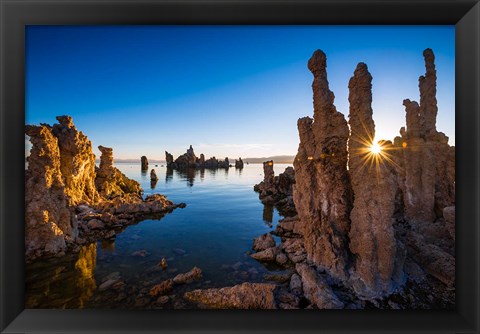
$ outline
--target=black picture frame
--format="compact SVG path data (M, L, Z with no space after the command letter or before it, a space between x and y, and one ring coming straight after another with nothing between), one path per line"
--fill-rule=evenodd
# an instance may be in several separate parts
M479 333L479 259L480 153L479 148L480 106L480 5L477 0L380 0L316 0L312 1L276 0L267 1L247 0L198 0L162 1L108 0L97 1L83 0L0 0L1 48L0 177L0 244L1 248L0 305L0 330L4 333L86 333L155 332L198 333L227 332L288 333L301 332L346 333ZM387 310L263 311L196 310L191 311L59 310L24 309L24 135L25 25L59 25L96 24L376 24L456 24L456 160L457 164L456 235L457 274L456 279L456 309L452 311L414 310L391 311Z

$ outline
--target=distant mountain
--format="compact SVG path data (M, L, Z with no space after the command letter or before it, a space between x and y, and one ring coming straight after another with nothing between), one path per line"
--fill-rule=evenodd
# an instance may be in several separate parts
M257 158L248 158L242 159L246 164L246 162L251 163L262 163L266 161L273 160L274 163L292 164L294 160L295 156L285 155L282 155L278 156L265 157Z

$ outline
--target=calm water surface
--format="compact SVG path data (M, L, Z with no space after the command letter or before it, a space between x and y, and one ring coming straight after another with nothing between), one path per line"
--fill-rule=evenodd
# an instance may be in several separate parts
M248 256L254 238L275 228L276 224L281 217L276 209L262 204L252 187L263 179L263 164L250 164L241 169L192 171L187 174L175 171L168 175L165 165L150 163L149 168L155 168L159 181L152 187L148 173L141 173L139 164L117 163L116 167L129 177L140 182L145 194L162 193L175 203L186 202L186 208L176 210L159 220L146 220L127 228L117 236L114 242L100 242L83 247L79 254L68 255L62 258L38 261L26 268L26 308L115 308L130 307L134 298L141 290L186 271L196 266L203 270L203 280L177 287L173 293L181 294L191 289L229 286L246 281L255 282L264 281L263 274L278 270L272 267L268 268ZM124 295L112 294L110 290L100 291L99 286L111 274L121 277L121 281L125 283ZM160 272L152 270L164 256L168 262L168 269ZM288 165L279 164L274 166L275 175L281 174ZM148 252L146 257L131 255L140 249Z

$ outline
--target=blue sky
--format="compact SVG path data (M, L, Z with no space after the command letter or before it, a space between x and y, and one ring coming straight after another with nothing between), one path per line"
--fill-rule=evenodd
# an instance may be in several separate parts
M57 115L71 115L77 127L92 140L95 154L99 157L98 145L113 147L115 158L138 158L144 154L151 159L164 159L165 149L176 156L185 152L191 143L196 153L219 158L256 157L296 153L299 141L296 123L298 118L313 115L311 83L314 78L307 68L308 59L317 48L327 54L327 69L330 88L334 93L337 110L348 116L348 82L358 62L366 62L373 77L373 107L378 139L393 139L405 122L403 99L419 100L418 77L425 72L422 51L431 47L436 55L438 112L437 129L449 136L451 146L455 143L454 123L455 26L68 26L28 26L26 32L26 124L54 123Z

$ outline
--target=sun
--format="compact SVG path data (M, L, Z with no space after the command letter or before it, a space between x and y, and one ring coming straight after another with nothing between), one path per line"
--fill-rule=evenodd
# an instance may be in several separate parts
M382 147L377 143L372 143L372 145L370 147L370 152L374 154L380 154L381 150L382 152Z

